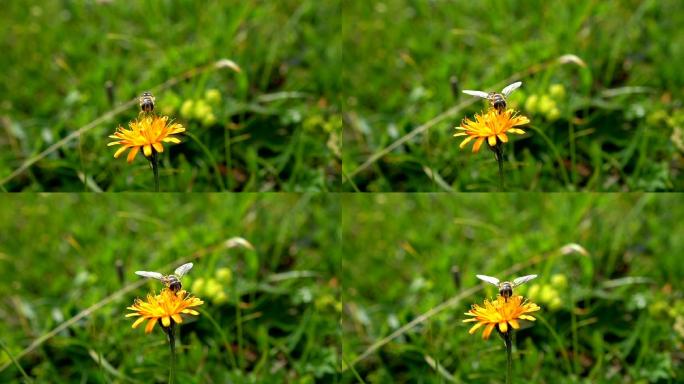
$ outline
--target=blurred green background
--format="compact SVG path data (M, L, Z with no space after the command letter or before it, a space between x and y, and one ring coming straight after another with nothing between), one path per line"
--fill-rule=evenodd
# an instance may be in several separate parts
M371 1L352 0L343 2L343 70L344 92L343 189L371 191L488 191L498 189L496 161L489 150L473 155L469 149L459 150L460 139L453 138L454 126L485 107L485 102L460 93L462 89L498 90L517 79L524 85L510 97L510 104L532 119L526 135L514 137L505 147L507 190L556 191L650 191L683 190L684 114L682 103L684 76L679 67L684 60L683 44L684 3L677 0L566 1L514 0L453 1L401 0ZM423 134L419 134L363 167L365 161L455 105L471 100L475 103L444 117ZM567 54L576 55L585 65L557 64L557 58Z
M7 196L0 206L0 293L0 340L6 350L0 350L0 368L0 383L21 382L22 377L6 353L18 356L29 344L88 307L140 279L133 271L148 270L171 273L177 265L192 258L195 266L183 280L184 286L205 301L198 318L188 319L181 325L177 381L185 383L300 383L333 382L338 368L340 303L339 267L341 260L339 242L339 205L337 199L309 194L237 195L206 194L200 195L166 194L159 198L144 194L110 195L55 195ZM162 284L151 280L48 339L18 361L29 376L42 383L137 383L166 382L168 371L168 347L159 326L148 336L141 327L131 330L132 320L124 317L135 298L160 289ZM225 247L225 241L239 235L254 245L254 250ZM116 265L121 264L121 280Z
M157 110L171 116L188 128L182 144L168 147L162 156L161 189L168 191L325 191L339 188L341 119L339 105L341 61L340 0L320 2L312 0L252 1L173 1L165 0L119 1L92 0L72 1L30 1L4 1L0 21L0 124L0 189L10 191L152 191L153 182L147 161L141 157L129 166L124 159L113 159L114 149L106 146L109 134L138 115L137 105L60 146L39 160L26 171L8 178L20 165L105 113L151 89L157 98ZM241 69L240 74L228 69L206 71L165 91L155 92L157 86L199 66L209 65L223 58L233 60ZM114 103L110 102L105 88L108 81L113 85Z
M380 195L345 195L342 200L343 362L349 366L371 346L438 305L481 282L474 275L485 274L505 279L536 273L539 277L515 290L542 306L532 327L517 332L513 365L515 383L681 383L684 364L684 297L683 293L684 215L681 195L653 194L596 195L592 194L459 194L384 194ZM484 342L480 332L469 336L470 324L461 323L471 305L496 296L496 288L490 285L484 290L467 296L449 308L416 325L355 364L345 372L343 382L390 383L503 383L506 363L504 344L496 334ZM501 272L515 265L521 269L512 276L502 276ZM441 365L439 372L430 365Z

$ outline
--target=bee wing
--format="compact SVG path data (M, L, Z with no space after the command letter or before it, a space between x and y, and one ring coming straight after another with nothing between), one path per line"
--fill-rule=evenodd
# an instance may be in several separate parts
M513 280L513 284L514 286L518 286L527 282L537 277L539 275L534 274L532 275L528 275L520 277L517 278Z
M179 278L183 276L193 267L193 263L186 263L177 268L174 273Z
M483 281L487 282L496 286L499 286L500 280L494 277L489 276L485 275L476 275L477 278Z
M483 98L487 99L489 95L488 93L482 91L470 90L463 90L462 92L469 95Z
M156 272L142 271L137 271L134 273L140 276L151 278L153 278L161 281L164 277L165 276L160 273Z
M520 82L516 82L509 85L504 88L501 93L502 93L504 97L508 97L512 92L519 88L522 84L522 82L518 81Z

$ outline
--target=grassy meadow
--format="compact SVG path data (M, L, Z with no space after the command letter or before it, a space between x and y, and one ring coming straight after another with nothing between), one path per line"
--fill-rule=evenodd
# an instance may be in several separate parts
M203 300L199 316L187 316L180 328L177 383L299 383L334 382L339 363L340 282L337 275L341 258L338 231L339 203L325 196L306 194L256 195L198 195L166 194L161 198L143 194L96 196L91 194L6 196L0 208L0 287L0 383L26 382L12 357L34 383L142 383L165 382L169 373L169 349L160 325L147 336L142 326L131 330L132 319L124 317L133 301L161 288L160 283L135 276L135 270L159 271L167 275L183 262L194 261L194 267L182 280L184 287Z
M684 189L682 174L684 167L684 111L682 107L684 76L679 67L684 60L683 44L684 3L675 0L567 1L516 1L510 0L456 1L389 0L385 1L344 1L342 30L344 95L343 182L344 191L498 191L498 168L492 152L484 148L477 154L471 154L471 146L459 150L461 139L452 137L455 125L485 108L484 101L461 93L462 89L498 91L513 81L523 81L522 87L511 95L509 104L531 120L523 136L514 136L504 147L506 191L675 191Z
M496 333L484 342L481 331L468 335L471 324L462 322L471 305L498 294L494 286L483 287L474 275L484 274L506 279L534 273L540 277L514 290L541 306L534 323L524 324L516 333L513 354L513 383L682 383L684 368L684 265L680 262L684 249L684 211L680 196L651 194L602 195L590 194L474 194L453 196L444 194L345 195L342 200L343 256L341 279L343 286L343 383L503 383L506 363L504 344Z
M124 158L113 159L114 149L106 146L117 126L125 126L138 115L137 96L150 89L156 97L157 111L173 118L187 129L181 144L167 146L161 158L161 191L326 191L339 189L341 124L339 104L341 62L340 1L291 0L275 1L172 1L160 0L126 1L87 0L65 1L5 1L0 18L0 123L0 191L152 191L153 179L149 164L141 155L129 166ZM223 59L232 61L218 69L214 64Z

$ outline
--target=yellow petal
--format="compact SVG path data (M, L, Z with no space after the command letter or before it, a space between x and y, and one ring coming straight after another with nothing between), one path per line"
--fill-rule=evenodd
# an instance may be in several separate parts
M118 158L127 148L126 147L122 147L120 148L115 152L114 157L114 158Z
M504 133L499 133L501 134L497 134L498 139L502 141L501 142L505 143L508 142L508 139L506 134Z
M154 149L159 153L162 153L163 151L163 145L161 143L157 142L156 142L151 145L155 148Z
M469 334L472 334L484 324L483 322L479 322L471 327L469 331Z
M185 131L185 129L182 125L178 124L173 124L169 129L169 134L173 134L180 133Z
M459 146L461 149L469 142L474 138L474 136L470 136L465 139L461 143Z
M499 329L502 333L506 333L508 330L508 325L505 321L498 324L499 325Z
M533 317L529 315L520 315L519 318L524 320L535 321L537 320Z
M452 136L455 137L461 136L465 136L468 134L464 132L459 132L457 133L456 133Z
M526 124L530 122L530 121L527 117L523 116L519 116L519 117L512 119L513 125L514 126Z
M136 328L146 319L143 317L138 318L134 323L133 322L132 328Z
M157 321L157 319L155 318L153 318L148 321L148 322L145 329L145 333L148 334L152 332L153 328Z
M491 147L497 146L496 145L496 136L488 136L488 142Z
M510 128L512 129L506 130L509 132L519 134L524 134L525 132L523 130L515 128Z
M174 322L179 324L182 323L182 317L178 314L174 314L171 316L174 321Z
M180 312L182 313L194 315L199 315L199 312L196 311L191 309L185 309Z
M162 322L162 325L165 327L169 327L171 323L170 322L170 318L169 316L165 316L161 318Z
M172 137L167 137L162 139L162 142L179 143L180 143L180 140L178 138Z
M488 339L491 333L494 328L495 324L491 323L489 324L488 324L483 333L483 339Z
M520 326L518 321L515 319L511 319L508 321L513 329L519 329Z
M143 146L143 152L146 157L150 157L152 154L152 146L148 144L147 144Z
M484 141L484 139L485 138L481 137L477 139L477 140L473 146L473 153L477 153L479 150L481 146Z
M140 147L136 146L134 147L132 147L127 157L127 161L128 163L132 163L136 156L139 151Z

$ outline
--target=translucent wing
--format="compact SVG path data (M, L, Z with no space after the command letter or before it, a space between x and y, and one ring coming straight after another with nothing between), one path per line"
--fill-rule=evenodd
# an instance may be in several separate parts
M518 286L527 282L537 277L539 275L534 274L532 275L528 275L520 277L517 278L513 280L513 284L514 286Z
M193 266L193 263L186 263L177 268L174 273L179 278L186 274Z
M468 90L463 90L462 92L466 94L470 95L487 99L489 95L488 93L482 91Z
M489 283L494 285L498 287L500 282L500 280L494 277L489 276L485 275L476 275L477 278L481 280Z
M156 272L142 271L136 271L135 274L145 277L152 278L159 280L163 280L164 277L165 276L160 273Z
M522 82L516 82L507 86L503 89L501 93L502 93L504 97L508 97L512 92L519 88L522 84Z

